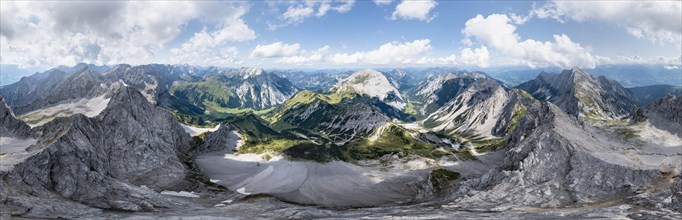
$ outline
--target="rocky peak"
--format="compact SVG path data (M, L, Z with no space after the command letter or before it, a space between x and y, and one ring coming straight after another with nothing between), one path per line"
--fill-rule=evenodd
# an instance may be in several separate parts
M420 114L427 115L432 113L445 104L454 98L458 97L462 93L474 84L481 83L491 86L492 85L499 84L494 80L487 77L483 74L476 72L459 72L439 75L421 83L414 91L412 97L413 97L423 103L418 110Z
M180 124L176 121L173 115L167 110L153 105L138 91L135 88L124 86L114 92L106 108L97 118L105 125L115 126L119 124L128 124L128 128L119 130L127 135L134 137L140 135L139 131L146 131L153 137L151 141L157 140L163 142L174 142L173 147L181 152L187 152L187 144L190 138L184 131ZM160 131L156 128L164 128Z
M197 150L199 151L195 153L197 155L204 152L221 151L233 152L239 145L241 140L241 137L238 132L239 130L237 127L231 124L220 124L218 130L212 132L208 132L206 135L201 149Z
M20 206L32 209L37 205L23 202L36 196L43 198L55 198L54 192L58 196L99 208L135 211L148 210L169 205L157 194L149 189L159 190L168 189L182 183L185 179L188 171L180 158L189 150L190 137L167 110L151 105L136 89L123 86L115 92L103 113L93 118L78 114L68 118L59 119L40 127L43 135L38 146L33 148L29 157L12 167L7 178L23 180L14 182L9 191L15 192L7 199Z
M392 84L384 74L375 70L369 69L365 69L356 72L344 80L335 85L334 90L335 92L342 93L350 92L377 98L398 109L403 109L406 105L403 100L398 89Z
M151 105L150 103L146 102L146 100L142 94L134 88L127 86L122 86L114 92L112 96L107 110L116 109L112 106L118 105L133 106L139 106L146 107Z
M454 132L474 135L493 136L496 130L505 129L497 126L507 126L508 123L501 123L497 121L507 114L510 119L514 113L514 109L515 102L510 102L509 96L505 90L497 81L487 78L474 79L468 78L457 78L457 80L449 80L442 89L433 94L440 95L440 97L434 101L426 102L427 105L419 111L426 111L430 108L438 107L433 113L429 114L423 122L424 126L449 133ZM438 99L444 99L444 104L440 104L442 101Z
M594 77L579 68L575 67L572 69L563 71L559 74L554 74L543 72L534 80L532 80L521 84L517 87L526 91L539 100L552 102L571 115L596 119L613 119L622 117L628 115L633 109L635 99L631 92L624 88L616 82L604 77Z
M584 71L580 68L576 66L574 66L570 71L571 78L576 79L592 79L592 76ZM563 72L567 72L570 70L566 70Z
M5 118L9 117L14 118L15 118L15 116L13 112L9 106L7 105L3 96L0 96L0 117Z
M532 206L555 207L569 205L577 205L602 201L610 201L616 198L625 198L650 189L654 184L663 180L662 172L655 166L646 166L623 156L620 152L610 147L610 143L597 138L583 128L580 121L566 114L563 110L551 103L537 103L528 108L527 112L506 142L504 162L499 167L491 170L481 178L469 183L483 191L469 197L462 197L459 204L476 203L490 201L503 200L519 206Z
M243 79L246 79L252 77L261 75L265 73L265 71L264 70L260 68L256 68L244 67L239 70L239 75L242 76Z
M642 109L638 107L630 116L631 124L648 120L653 126L663 130L665 130L682 137L682 95L673 96L669 95L658 99L648 106Z
M31 135L31 128L27 124L20 120L16 119L14 114L10 107L6 103L4 97L0 96L0 136L5 137L13 137L26 138Z

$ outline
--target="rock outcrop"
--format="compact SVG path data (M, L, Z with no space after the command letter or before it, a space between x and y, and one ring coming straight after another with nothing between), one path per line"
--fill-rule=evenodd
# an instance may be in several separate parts
M355 72L346 79L338 83L333 89L334 92L341 93L354 93L371 97L376 98L398 109L403 109L407 106L399 91L389 80L383 73L370 69L366 69Z
M469 181L460 190L458 200L462 205L518 206L559 207L580 204L586 204L624 198L635 195L646 190L653 189L656 184L661 183L665 184L667 178L664 172L657 167L643 165L614 150L610 144L603 142L584 130L580 122L551 103L533 104L506 142L505 160L501 166L490 171L481 178Z
M429 77L427 80L419 84L412 92L409 96L416 102L421 103L420 107L416 110L420 114L426 116L434 112L461 93L477 80L482 80L487 77L484 74L475 72L471 73L463 72L461 73L452 73Z
M123 87L115 93L106 109L98 117L88 118L80 114L67 118L60 118L35 129L43 135L37 144L26 150L32 155L1 173L3 189L1 197L4 208L18 212L26 211L25 216L42 216L43 212L56 214L70 211L68 210L54 210L42 203L35 203L36 197L45 198L53 198L52 202L66 199L99 208L134 211L149 210L171 206L173 202L166 199L154 191L170 189L183 181L188 170L178 156L189 149L190 137L167 110L154 106L134 88Z
M27 138L31 136L31 128L25 123L15 118L14 114L10 107L5 103L4 97L0 96L0 137L10 137Z
M658 99L643 109L638 109L633 112L630 119L632 123L634 123L648 120L654 126L659 129L668 131L678 136L682 137L682 95L675 96L666 96Z
M500 137L504 136L511 131L520 118L525 114L526 106L532 103L534 99L519 89L507 90L496 81L479 74L461 76L457 75L452 76L447 80L440 79L450 75L443 75L433 82L443 81L439 87L433 85L423 88L418 94L423 94L425 102L422 106L421 111L427 112L434 107L439 107L427 116L423 123L425 127L448 133L456 133L464 136ZM433 90L433 94L427 93Z
M210 105L216 105L225 108L237 108L266 109L281 104L293 96L298 90L291 82L286 79L265 71L259 68L243 68L238 70L208 74L199 80L189 81L179 81L173 84L170 90L170 94L176 99L176 102L184 102L202 108L210 108Z
M202 147L196 154L215 151L222 151L233 152L238 147L240 142L242 139L238 132L239 130L237 127L231 124L221 124L219 129L213 132L208 132L205 136L203 140Z
M602 76L594 77L579 68L575 67L572 69L563 71L559 74L554 74L543 72L538 75L536 79L521 84L517 87L526 91L540 101L547 101L553 103L562 109L570 115L585 117L596 119L618 119L629 114L635 106L635 98L633 94L615 81Z

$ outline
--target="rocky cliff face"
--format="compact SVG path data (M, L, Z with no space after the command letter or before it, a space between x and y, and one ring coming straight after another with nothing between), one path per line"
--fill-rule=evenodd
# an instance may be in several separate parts
M235 83L236 90L235 92L240 99L243 107L250 107L256 109L263 109L283 103L294 95L298 90L291 82L274 74L265 72L264 70L257 68L243 68L238 73L242 80L242 81Z
M650 190L669 190L656 184L668 185L669 171L660 170L657 166L645 165L625 156L608 143L596 138L584 130L580 122L564 113L563 110L552 104L534 104L528 111L507 141L504 161L503 165L490 171L479 179L469 181L460 191L459 203L479 206L483 205L512 207L525 206L558 207L579 204L585 204L625 198Z
M369 133L391 121L391 118L379 108L366 102L360 102L347 105L333 104L328 103L322 100L316 100L309 104L299 105L287 110L279 120L281 122L286 123L295 127L307 129L319 132L323 132L328 135L330 139L340 142L345 142L354 138L369 134Z
M25 123L15 118L14 114L10 107L5 103L4 97L0 96L0 137L10 137L27 138L33 135L31 133L31 128Z
M479 75L480 77L465 76L456 77L441 83L441 87L428 94L423 100L427 101L427 106L421 110L432 108L428 106L441 106L422 121L424 126L438 131L453 132L469 136L481 136L485 137L504 136L508 133L525 112L526 106L533 100L521 91L517 90L506 91L497 81ZM444 98L448 98L444 104L440 104ZM421 90L421 94L425 91L432 91L432 89Z
M526 91L541 101L547 101L553 103L571 115L591 118L596 119L617 119L628 115L635 106L635 98L633 94L615 81L602 76L595 77L576 67L570 70L564 70L561 74L541 73L536 79L521 84L517 87Z
M355 93L379 99L387 104L399 109L404 109L406 105L399 91L389 80L385 75L377 71L369 69L366 69L355 72L346 79L338 83L333 90L338 93Z
M170 91L173 96L181 101L212 111L210 105L214 104L223 108L237 108L266 109L281 104L293 96L298 90L293 84L286 79L258 68L242 68L242 69L219 73L207 74L203 79L194 81L181 81L174 83Z
M110 68L102 68L90 65L80 65L70 68L56 68L47 72L24 78L18 82L0 88L0 95L7 97L6 101L19 116L26 113L67 102L72 102L82 99L89 99L107 94L116 89L116 84L123 84L135 88L142 93L149 102L156 103L160 101L157 97L167 92L173 82L179 80L190 73L176 66L152 64L150 65L132 66L125 64L116 65Z
M98 117L88 118L80 114L50 122L36 129L42 136L37 144L27 149L29 156L1 173L4 187L11 190L3 191L2 200L12 210L33 212L37 215L49 208L40 203L34 204L35 197L60 199L64 198L99 208L135 211L148 210L171 205L171 203L152 190L168 189L182 182L187 172L185 166L177 156L188 150L190 138L169 112L154 106L134 88L124 87L115 93L106 109ZM52 211L58 213L65 210Z
M197 155L201 153L217 151L222 151L233 152L239 145L242 139L238 132L239 130L236 126L229 124L221 124L219 129L213 132L208 132L204 138L203 142L202 147L199 152L195 153Z
M419 114L424 115L429 115L454 98L460 93L477 80L485 78L484 75L477 73L451 73L449 74L444 74L436 76L432 76L425 81L419 84L412 92L411 97L413 97L414 102L420 103L418 110Z
M678 136L682 137L682 95L678 95L676 96L666 96L658 99L645 108L635 110L630 117L631 122L634 123L648 120L652 125L659 129L668 131Z

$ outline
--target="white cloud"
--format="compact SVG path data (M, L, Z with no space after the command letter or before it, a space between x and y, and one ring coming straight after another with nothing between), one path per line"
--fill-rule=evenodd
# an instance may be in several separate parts
M682 41L682 20L680 16L682 13L682 1L554 1L541 6L532 8L531 15L541 18L552 18L562 22L569 19L580 22L595 21L619 25L634 37L648 39L654 42L667 43L676 45L680 45Z
M425 56L416 61L415 64L426 65L453 65L457 64L457 58L454 54L449 56L443 57L427 57Z
M401 18L407 20L419 20L429 22L437 16L435 15L430 15L431 10L435 8L437 4L434 0L404 0L396 6L395 10L392 14L391 19L395 20Z
M315 10L311 7L300 5L296 6L289 6L289 7L286 12L281 17L293 23L298 23L302 22L305 18L312 16Z
M542 42L531 39L527 39L522 41L516 32L516 26L511 24L512 19L503 14L493 14L486 17L479 15L470 19L465 24L465 28L461 31L466 37L476 39L479 43L491 48L501 55L507 56L512 59L520 59L527 65L531 67L544 66L556 66L565 68L573 66L590 67L595 67L595 60L588 49L584 48L579 44L574 42L566 35L553 35L554 42Z
M394 1L392 0L373 0L373 2L377 5L387 5L392 3Z
M600 56L596 56L595 58L598 65L613 64L654 64L675 65L682 65L682 57L678 56L669 57L663 56L652 57L630 56L624 56L619 56L612 57Z
M667 65L663 67L667 70L681 69L680 68L679 66L669 66Z
M303 50L296 44L295 50L291 49L289 53L269 52L264 51L283 51L281 48L286 47L287 44L279 44L279 42L269 45L265 45L260 47L259 51L254 50L257 54L252 53L252 57L282 57L274 63L282 64L309 65L322 63L335 64L360 64L383 65L426 64L436 64L441 65L454 64L456 59L454 55L446 57L428 57L424 55L432 49L429 39L421 39L410 42L391 42L381 45L377 49L366 51L360 51L352 53L329 53L330 47L327 45L311 52L307 52ZM264 46L268 46L266 50ZM265 56L267 54L273 56ZM292 45L287 45L292 48Z
M355 63L378 64L401 64L414 63L421 54L431 50L430 41L429 39L422 39L411 42L400 43L398 42L392 42L381 45L380 47L374 50L349 54L344 53L331 55L329 59L330 62L348 64Z
M514 13L512 13L509 15L514 24L519 25L521 25L529 21L532 17L532 15L528 15L524 16L517 15Z
M295 65L310 64L315 63L323 61L323 59L326 55L330 47L330 46L326 45L321 48L317 49L316 51L311 54L307 55L304 54L291 56L287 57L283 57L280 59L276 61L276 63L285 64L297 64Z
M103 64L128 63L135 64L158 62L160 53L169 52L165 46L180 34L183 26L193 19L200 19L205 22L215 24L214 31L205 31L196 35L197 39L191 39L184 44L185 48L176 48L176 53L189 53L193 51L182 51L194 46L208 47L221 45L225 42L253 39L256 35L241 19L247 8L238 4L219 2L163 2L159 1L129 2L96 1L90 2L11 2L1 1L0 6L0 35L9 46L1 46L2 63L19 65L23 67L38 66L47 67L59 65L70 65L80 62ZM174 13L168 16L169 11Z
M237 48L225 44L229 42L239 42L253 39L256 37L255 32L248 27L241 18L246 12L246 8L240 7L238 8L233 8L227 13L222 13L228 15L218 20L217 30L210 32L205 28L201 31L196 33L179 47L170 49L170 51L173 56L170 61L177 63L187 63L199 65L219 65L223 66L241 62L236 57L238 52Z
M190 64L194 65L207 66L226 66L234 64L238 64L244 62L237 58L238 50L236 47L228 46L227 47L213 48L203 47L199 47L192 50L188 50L182 51L176 49L171 51L173 56L169 62L175 63Z
M288 57L298 55L300 52L300 44L297 43L293 44L287 44L280 42L275 42L275 43L264 45L257 45L251 53L250 56L252 58L263 58L284 57Z
M363 57L363 53L346 54L348 53L338 53L330 56L327 60L329 62L339 64L353 64L357 63L361 61Z
M461 52L461 56L460 60L463 64L481 67L481 68L485 68L490 66L489 61L489 53L486 46L482 46L479 48L477 48L473 50L470 48L464 48Z
M269 24L269 29L275 30L281 27L298 24L309 18L316 17L323 17L330 11L334 11L338 13L345 13L351 10L356 0L323 0L319 1L301 1L283 2L286 3L290 3L285 12L280 16L281 24Z

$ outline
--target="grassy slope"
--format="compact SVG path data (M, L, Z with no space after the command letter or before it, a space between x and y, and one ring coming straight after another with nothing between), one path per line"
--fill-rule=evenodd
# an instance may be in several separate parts
M350 142L343 146L345 152L347 152L347 157L352 160L375 159L388 154L409 155L414 154L426 157L436 157L445 156L446 152L433 147L433 146L423 143L417 140L408 132L400 127L395 125L391 125L382 131L379 137L375 140L367 139L361 139Z
M334 93L320 94L305 90L301 91L277 108L257 112L249 109L239 109L226 107L222 105L233 100L229 92L222 92L218 90L229 90L214 82L189 82L175 86L171 89L172 95L180 94L185 104L198 103L206 110L201 114L183 114L176 111L176 116L184 122L189 124L212 125L219 123L230 123L240 128L246 142L239 148L239 153L264 153L270 155L284 154L294 159L301 159L322 162L336 160L353 161L367 159L377 159L385 155L394 154L401 156L414 155L431 158L439 158L445 156L454 156L461 159L476 159L467 151L458 152L444 150L430 144L417 140L407 131L399 126L393 125L383 132L377 140L372 140L361 138L352 141L342 146L338 146L323 138L317 137L315 131L305 131L290 125L288 126L279 120L285 114L296 114L301 112L291 111L302 105L306 105L318 101L331 105L345 106L364 99L352 93ZM295 133L304 134L309 137L313 136L311 141L296 135ZM201 90L197 92L187 93L193 90Z
M239 100L234 100L236 97L230 88L215 77L209 77L207 80L199 82L179 82L174 84L170 89L170 93L175 96L185 100L195 105L202 106L207 102L211 102L224 107L239 107Z
M170 89L171 95L176 117L183 123L201 126L214 125L219 121L239 114L252 113L260 115L267 113L273 109L255 110L248 108L241 108L239 99L228 86L221 81L216 75L199 82L180 82L173 85Z

